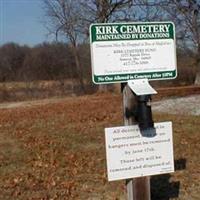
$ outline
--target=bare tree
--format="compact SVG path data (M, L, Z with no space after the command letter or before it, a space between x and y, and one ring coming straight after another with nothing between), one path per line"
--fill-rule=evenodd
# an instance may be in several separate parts
M83 1L80 3L83 10L86 11L87 11L88 15L86 15L85 20L89 22L90 24L93 23L104 23L118 21L123 20L130 19L129 12L128 12L130 7L131 8L133 4L133 1L131 0L85 0L87 1Z
M81 28L81 24L80 11L78 5L79 5L79 1L75 0L53 0L55 1L49 0L43 0L45 6L44 8L47 16L49 20L48 22L49 28L56 36L57 40L59 35L65 36L69 42L72 51L74 56L77 75L82 91L85 92L85 86L83 76L83 69L82 65L80 61L80 57L78 51L78 45L81 41L83 39L82 34L80 30Z
M30 50L30 51L26 56L23 63L23 66L19 72L21 76L21 77L24 81L43 80L58 80L62 81L64 78L68 78L72 79L75 75L73 70L71 66L74 66L74 58L71 52L66 44L61 43L57 43L53 42L55 43L44 43L37 45Z
M197 70L195 84L200 84L200 1L198 0L168 0L162 7L166 12L168 18L172 19L175 23L177 28L177 33L178 45L185 49L189 49L189 51L193 51L195 55L194 57Z
M133 1L131 0L87 0L81 2L81 6L84 11L84 13L88 13L89 14L82 18L84 19L84 20L87 25L87 30L85 31L88 36L89 25L92 23L104 23L120 21L130 21L132 13L130 12L133 5ZM108 85L99 85L99 92L103 92L108 90Z
M0 81L16 81L20 79L19 72L23 64L24 59L30 50L29 47L25 46L21 46L15 43L7 43L0 47Z
M83 90L84 90L84 82L83 77L84 71L83 64L80 60L80 55L78 49L78 45L88 40L89 32L89 25L92 23L101 23L125 21L153 21L170 19L176 23L177 27L178 42L179 46L190 47L190 49L195 49L196 54L195 59L200 73L200 60L199 62L200 47L199 12L200 5L199 1L193 0L185 0L181 1L177 0L163 0L159 1L143 0L71 0L44 0L45 12L48 19L48 28L57 36L64 36L69 42L75 59L75 63L78 78ZM100 90L106 90L108 86L100 85ZM196 82L198 82L198 76L197 77Z
M50 24L49 29L55 33L57 38L60 34L66 37L71 44L71 48L75 58L76 68L78 77L83 90L85 90L84 86L83 73L83 67L80 61L80 56L77 49L78 45L85 40L87 40L89 35L89 26L91 23L98 22L102 23L107 22L112 22L118 20L126 20L130 19L130 15L129 10L133 4L133 0L72 0L43 0L45 6L44 7L46 15L49 19L48 24Z

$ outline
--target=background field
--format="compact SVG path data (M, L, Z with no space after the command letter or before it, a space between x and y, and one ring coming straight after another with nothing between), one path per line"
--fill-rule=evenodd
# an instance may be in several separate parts
M175 173L152 177L152 200L200 200L200 165L199 161L200 139L200 101L192 101L200 97L200 1L191 0L179 1L109 0L90 0L84 1L72 0L43 0L22 1L0 0L1 23L0 40L0 200L126 200L125 181L107 182L106 170L104 128L123 125L122 98L120 94L120 85L111 84L98 87L91 82L91 58L89 36L89 28L92 23L132 22L171 21L176 25L176 41L177 67L178 75L176 79L163 81L152 81L153 86L160 94L153 96L153 101L157 101L157 109L154 113L155 122L173 120L175 164L176 169ZM180 100L174 98L196 94L180 108ZM168 97L172 98L173 104L166 106L169 102L165 101ZM166 54L164 60L168 59L170 55ZM186 109L192 104L192 109ZM193 111L193 116L189 111ZM46 29L46 33L42 32Z
M71 98L66 98L57 102L47 102L41 105L22 106L13 108L0 110L0 199L5 200L45 199L43 200L58 199L67 200L74 199L79 200L92 199L96 200L103 199L109 200L120 199L125 199L125 181L108 182L106 175L105 150L104 139L104 128L121 125L123 124L122 117L122 100L121 95L107 93ZM155 121L173 121L175 162L176 168L176 173L152 177L152 199L157 200L161 199L198 200L200 192L200 171L199 154L200 150L199 139L199 132L200 116L185 116L154 113L154 117ZM162 90L155 100L163 98L170 91ZM177 94L177 89L170 93ZM181 92L187 94L187 89Z

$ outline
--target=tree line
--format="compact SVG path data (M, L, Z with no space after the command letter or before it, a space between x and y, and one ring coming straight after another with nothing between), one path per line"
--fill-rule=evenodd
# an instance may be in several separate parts
M75 67L75 59L73 54L70 49L69 45L64 43L58 42L54 42L52 43L45 43L39 44L33 47L26 46L22 46L18 44L14 43L8 43L0 46L0 82L17 81L23 81L46 80L56 80L73 79L77 79L79 75ZM85 69L82 75L83 79L87 79L88 76L90 76L90 58L88 44L82 44L77 47L78 54L80 55L80 61Z

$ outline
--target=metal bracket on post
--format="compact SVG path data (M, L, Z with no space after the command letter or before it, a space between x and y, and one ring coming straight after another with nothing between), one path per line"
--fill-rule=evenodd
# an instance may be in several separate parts
M153 89L155 88L151 88L153 87L149 84L148 79L137 79L135 80L130 80L128 81L128 85L134 93L138 96L148 95L157 94L156 90Z
M154 123L152 118L151 103L151 95L153 94L157 94L157 93L151 86L148 81L148 79L137 79L139 80L134 80L128 81L128 85L136 96L137 96L137 107L133 110L128 110L127 108L125 113L127 118L131 117L129 116L134 116L139 125L140 131L141 129L141 134L146 137L152 137L156 135L156 133L154 127Z

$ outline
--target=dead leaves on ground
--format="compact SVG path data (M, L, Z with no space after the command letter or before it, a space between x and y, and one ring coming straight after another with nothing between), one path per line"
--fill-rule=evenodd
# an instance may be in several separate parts
M95 97L92 99L82 98L71 101L49 104L44 106L10 109L2 109L0 115L0 134L10 139L15 141L20 149L19 153L26 152L20 159L20 163L16 164L16 160L9 160L7 168L10 169L8 171L2 170L5 166L6 162L0 166L0 174L2 178L0 182L0 200L7 196L11 199L84 199L91 197L90 193L106 193L104 187L108 187L105 173L106 167L105 165L103 124L113 121L119 121L120 111L119 98L107 95L104 100L100 100ZM7 153L7 159L13 153ZM6 145L2 150L6 153ZM2 155L1 160L6 159ZM96 189L95 185L99 185Z
M47 200L94 199L123 199L125 190L123 182L116 182L108 183L106 175L104 136L104 128L107 126L122 125L122 112L121 97L110 94L104 94L99 96L89 96L66 100L66 102L61 102L38 106L24 108L6 109L1 110L0 115L0 174L1 178L0 183L0 199L18 200L22 199ZM193 178L194 187L197 191L199 170L193 170L197 159L199 148L199 135L195 133L194 128L199 126L200 120L197 116L191 119L181 116L155 116L159 121L170 120L174 121L174 126L175 156L180 157L184 156L188 161L188 170L183 172L179 172L172 177L181 182L182 192L188 193L190 184L189 173ZM15 151L8 151L8 146ZM189 130L193 134L188 134ZM4 139L7 138L7 143Z

